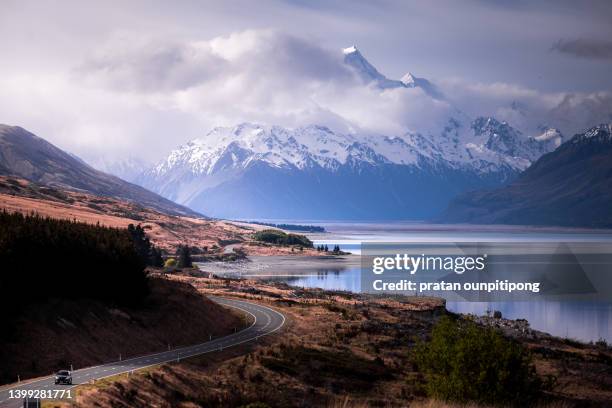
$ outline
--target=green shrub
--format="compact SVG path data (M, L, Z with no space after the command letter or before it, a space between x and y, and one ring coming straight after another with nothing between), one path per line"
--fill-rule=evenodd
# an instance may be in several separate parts
M297 234L288 234L282 231L278 230L271 229L267 229L256 232L253 237L257 241L265 242L280 245L298 245L306 247L311 248L313 247L313 243L306 236Z
M177 263L177 261L173 258L169 258L165 261L164 266L166 268L172 268L176 267Z
M444 400L465 403L471 401L484 404L500 404L525 406L537 399L542 383L537 377L531 358L526 349L518 343L505 338L493 328L483 328L470 321L458 322L444 316L434 327L431 340L417 345L414 358L418 368L424 375L426 380L426 390L431 397Z

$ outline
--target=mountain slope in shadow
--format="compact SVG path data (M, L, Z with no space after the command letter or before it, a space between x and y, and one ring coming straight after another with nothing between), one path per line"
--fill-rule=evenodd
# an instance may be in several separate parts
M479 191L462 194L450 203L446 211L436 221L454 223L548 225L575 227L608 228L612 227L612 124L602 124L572 138L554 151L543 156L532 165L513 182L504 187L487 191Z

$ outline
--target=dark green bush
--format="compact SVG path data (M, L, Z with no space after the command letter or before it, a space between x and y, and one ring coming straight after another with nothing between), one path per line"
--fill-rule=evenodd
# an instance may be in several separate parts
M254 234L253 238L258 241L270 243L280 245L298 245L311 248L313 247L313 243L306 236L295 234L288 234L282 231L278 230L270 229L259 231Z
M470 321L458 322L444 316L434 327L431 340L417 345L414 355L414 359L420 372L424 374L426 381L426 391L431 397L443 400L464 403L472 401L484 404L495 404L527 406L537 399L542 384L536 374L530 355L524 347L516 342L505 338L497 331L492 328L483 328Z
M161 251L152 244L146 234L144 228L140 225L129 224L127 230L130 235L132 241L135 249L142 261L148 266L161 267L163 266L163 260Z
M178 261L178 267L181 268L190 268L194 265L192 264L191 249L186 245L180 245L177 249L176 254Z

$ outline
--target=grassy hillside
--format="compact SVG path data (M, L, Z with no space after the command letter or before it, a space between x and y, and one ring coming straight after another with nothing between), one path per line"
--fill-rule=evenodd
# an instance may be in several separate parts
M77 406L122 407L176 406L229 407L391 407L444 408L529 406L533 373L542 382L540 399L533 406L541 408L582 407L609 407L612 399L612 349L604 344L583 344L566 339L555 338L502 318L476 319L472 316L457 316L446 313L443 299L398 296L389 298L344 292L294 288L280 283L173 276L173 279L189 282L203 292L248 299L274 307L287 316L287 325L279 336L269 336L249 345L227 350L222 357L215 353L161 366L107 383L91 386L77 394ZM494 398L499 404L485 402ZM536 372L531 371L531 362L535 365ZM444 388L438 387L440 379Z
M146 231L148 236L156 246L174 254L178 245L185 244L191 247L214 249L214 246L221 247L223 241L242 239L252 233L252 228L246 224L240 226L229 222L182 216L174 216L162 213L153 209L144 207L129 201L108 197L103 197L84 192L77 192L56 187L49 187L20 178L5 176L0 176L0 209L27 214L34 212L41 215L59 219L75 220L90 224L124 228L131 224L141 224Z

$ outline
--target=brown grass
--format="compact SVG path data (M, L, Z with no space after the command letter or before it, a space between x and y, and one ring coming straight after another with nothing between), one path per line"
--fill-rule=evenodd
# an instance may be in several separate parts
M252 233L263 227L259 225L198 218L167 215L151 209L147 209L130 202L109 197L102 197L82 192L69 191L39 186L22 179L0 176L0 208L10 212L35 213L53 218L75 220L91 224L99 224L110 227L126 227L130 224L141 224L146 230L147 235L155 245L173 254L179 245L186 245L199 248L205 248L214 253L221 253L226 242L238 242L237 248L244 250L248 255L312 255L317 253L314 249L305 249L301 251L297 248L261 244L251 240Z
M477 407L477 405L461 405L427 399L421 386L423 380L411 363L410 354L415 340L427 338L436 316L443 312L443 303L436 299L406 298L385 299L343 293L296 289L284 285L268 284L260 282L176 276L171 278L191 283L202 292L233 296L267 304L281 310L290 319L281 335L266 338L264 343L248 346L222 358L212 355L154 369L149 375L140 375L100 389L91 388L79 397L79 406L88 406L94 402L103 407L124 406L129 400L135 406L147 406L141 401L147 401L154 406L180 406L233 407L261 401L271 407L393 407L444 408ZM539 373L558 375L557 383L546 394L541 407L562 408L585 404L591 406L605 406L612 401L612 388L609 384L611 365L594 345L581 347L579 354L575 354L574 345L566 345L560 340L551 340L545 347L570 353L562 357L533 349ZM598 382L588 377L587 371L600 374ZM527 340L527 347L535 347Z

